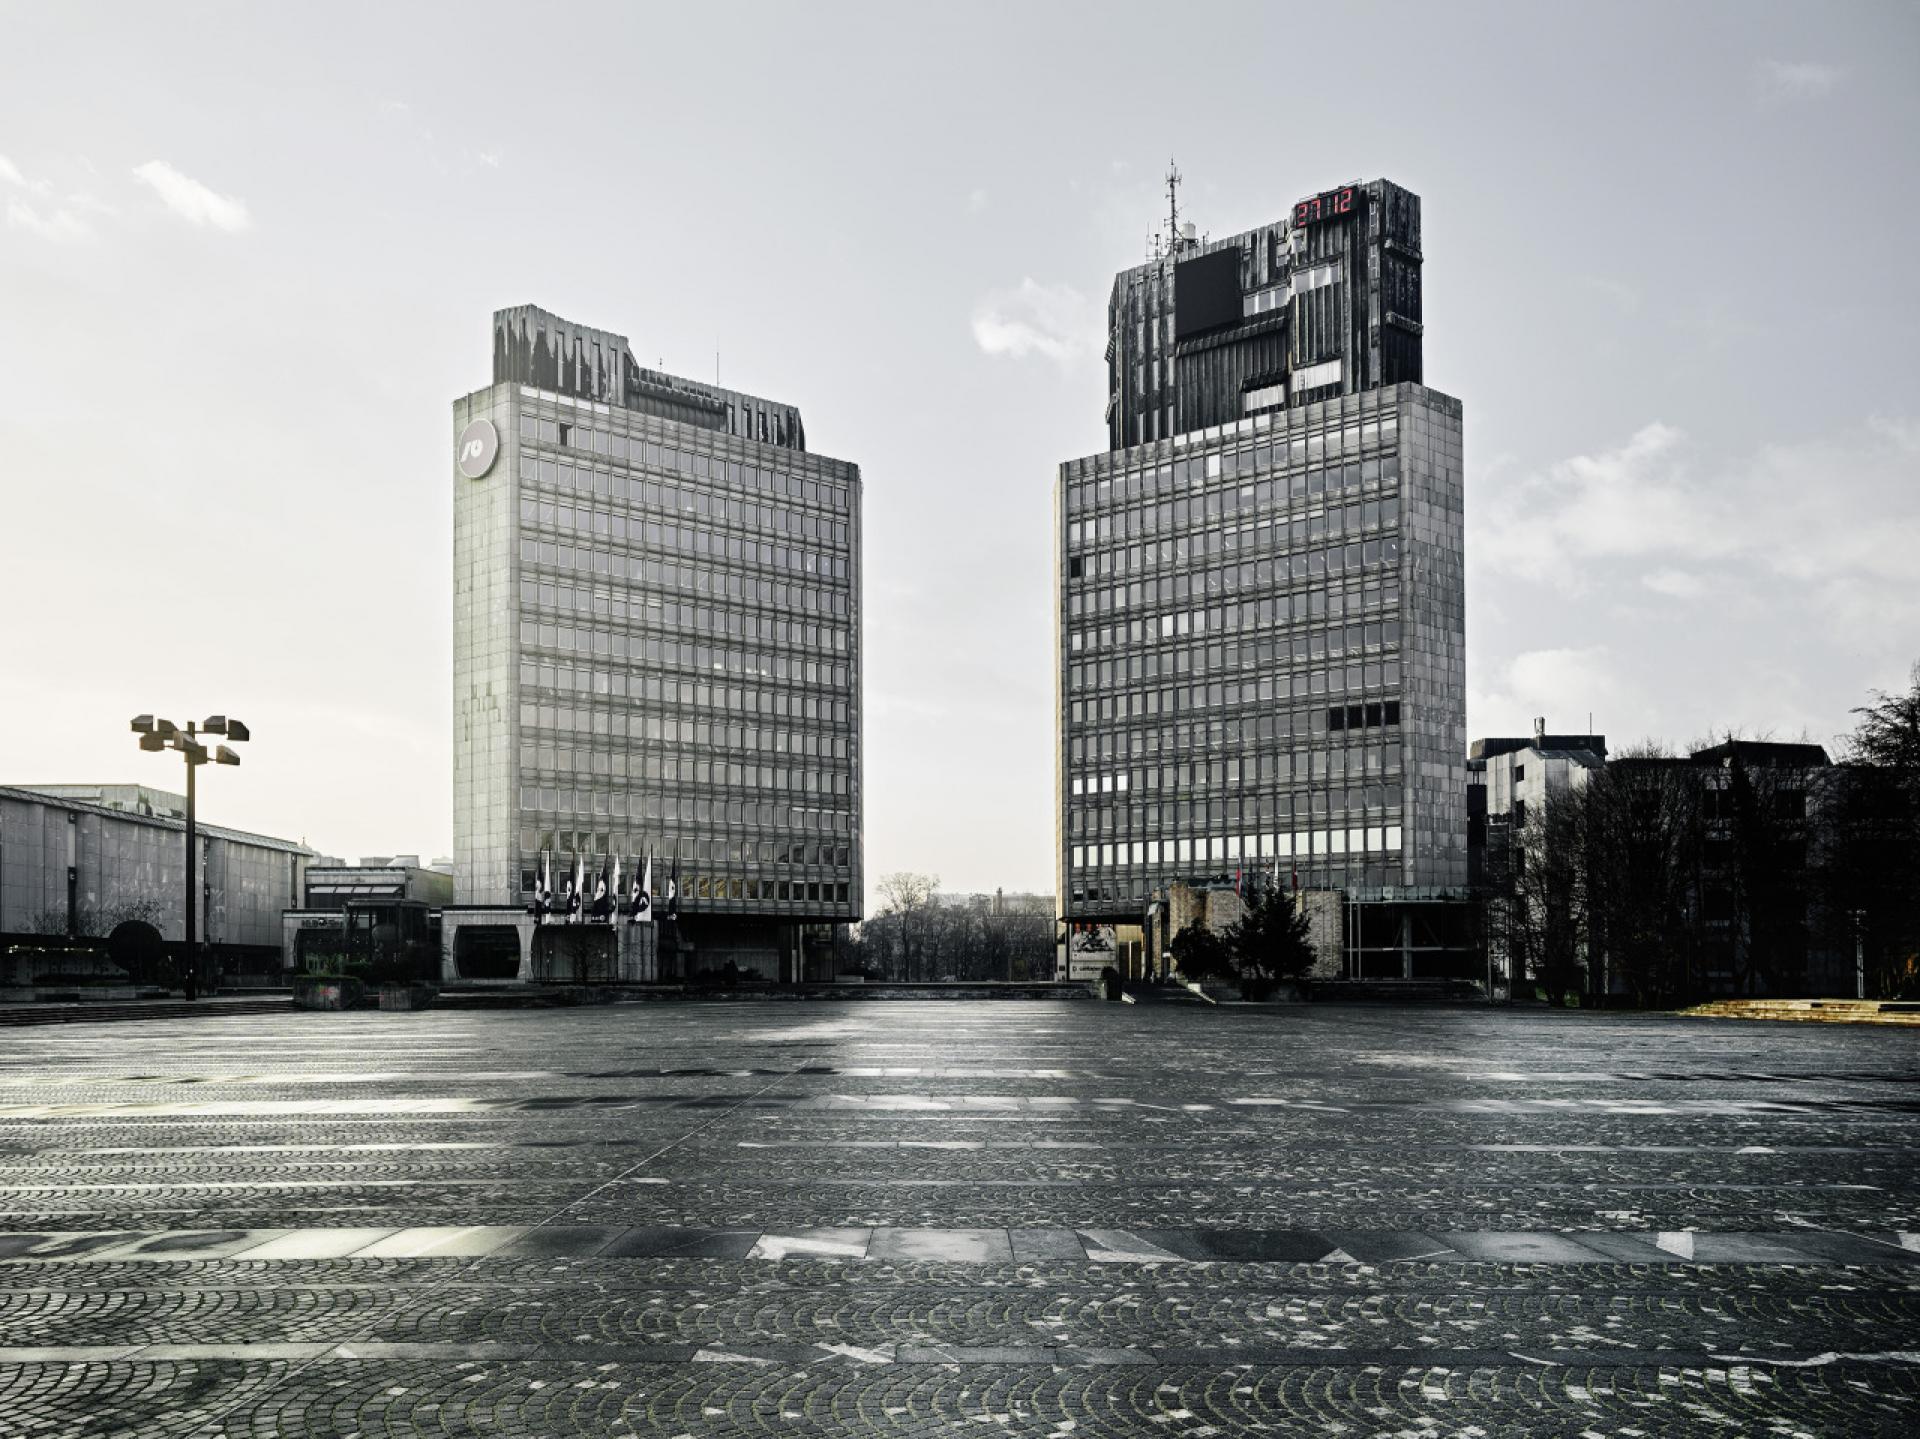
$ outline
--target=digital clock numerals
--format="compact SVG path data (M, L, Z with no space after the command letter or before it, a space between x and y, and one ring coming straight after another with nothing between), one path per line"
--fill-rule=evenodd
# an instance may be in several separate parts
M1354 187L1345 187L1338 190L1321 194L1309 200L1300 202L1295 206L1294 220L1295 226L1303 226L1322 220L1350 213L1353 205Z

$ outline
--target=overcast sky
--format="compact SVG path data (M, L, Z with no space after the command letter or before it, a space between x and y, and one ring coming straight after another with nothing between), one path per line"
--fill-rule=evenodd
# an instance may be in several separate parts
M450 400L490 381L490 312L522 302L629 335L641 361L737 387L797 402L812 445L865 473L867 871L932 870L952 889L1051 888L1050 486L1057 462L1104 446L1102 323L1112 273L1141 260L1176 156L1189 218L1218 235L1281 217L1302 194L1383 174L1424 196L1427 380L1466 404L1470 734L1523 733L1539 713L1554 727L1679 743L1728 727L1829 741L1870 687L1898 687L1920 650L1920 161L1920 11L1910 5L1399 6L1017 5L0 5L0 749L0 781L182 781L174 760L136 751L127 716L241 714L257 734L243 768L208 773L204 814L343 854L450 851Z

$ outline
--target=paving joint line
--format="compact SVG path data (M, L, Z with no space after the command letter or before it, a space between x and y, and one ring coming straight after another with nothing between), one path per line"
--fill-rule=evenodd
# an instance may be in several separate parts
M696 1135L723 1122L763 1094L796 1075L801 1065L797 1064L760 1089L702 1121L621 1172L562 1205L531 1228L540 1229L618 1181L624 1179ZM396 1321L430 1298L453 1279L478 1269L489 1256L478 1254L444 1278L421 1288L391 1314L374 1317L335 1347L367 1342L362 1337L366 1329ZM200 1433L217 1436L224 1420L244 1402L254 1404L328 1357L332 1350L316 1354L290 1367L257 1394L238 1395L208 1417Z

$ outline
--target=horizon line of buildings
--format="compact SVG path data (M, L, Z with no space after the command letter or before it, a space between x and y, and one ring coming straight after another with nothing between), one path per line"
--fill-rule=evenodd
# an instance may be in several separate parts
M1132 975L1159 972L1172 895L1261 876L1322 897L1341 972L1355 978L1456 974L1473 962L1474 846L1492 804L1520 804L1557 767L1570 774L1597 738L1467 741L1465 709L1464 406L1426 383L1421 197L1384 178L1315 191L1273 222L1215 240L1170 217L1153 257L1114 276L1108 303L1106 449L1062 462L1054 475L1055 917L1062 922L1061 977L1081 977L1065 935L1114 929ZM862 477L858 464L810 451L798 406L641 366L625 336L521 304L493 314L490 382L451 403L454 851L448 876L408 855L326 866L304 845L207 830L236 854L289 855L283 876L241 882L249 906L278 901L277 938L291 960L355 894L432 913L445 981L678 980L721 969L786 981L830 976L834 930L864 915ZM612 884L597 926L543 924L555 870ZM121 872L78 842L65 867L69 914L79 912L88 866ZM158 895L171 873L148 840L126 870ZM72 804L77 834L87 801L43 786L34 805ZM312 870L339 870L317 905L306 882ZM206 938L242 911L207 908ZM0 826L0 880L19 843Z

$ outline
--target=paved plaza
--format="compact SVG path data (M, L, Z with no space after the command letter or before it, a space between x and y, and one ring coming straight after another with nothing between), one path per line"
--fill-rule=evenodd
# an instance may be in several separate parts
M1920 1035L1892 1029L1459 1009L999 1002L733 1002L535 1011L245 1015L6 1031L0 1049L0 1436L903 1435L1831 1435L1920 1433Z

